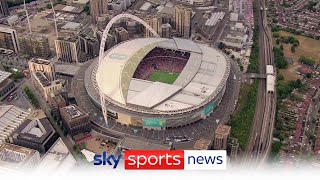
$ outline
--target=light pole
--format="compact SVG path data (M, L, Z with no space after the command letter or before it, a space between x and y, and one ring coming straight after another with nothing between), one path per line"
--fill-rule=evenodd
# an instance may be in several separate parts
M54 8L52 1L53 0L50 0L51 8L52 8L54 21L56 34L56 38L58 39L58 31L57 27L56 16Z
M28 13L25 0L24 1L24 7L27 18L28 25L29 29L29 33L32 34L31 26Z

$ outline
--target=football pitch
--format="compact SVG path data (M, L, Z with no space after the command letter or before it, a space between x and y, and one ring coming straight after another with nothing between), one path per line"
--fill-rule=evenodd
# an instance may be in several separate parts
M161 71L157 71L153 72L149 79L150 81L157 82L157 81L160 82L169 84L173 84L178 77L179 75L179 73L172 73Z

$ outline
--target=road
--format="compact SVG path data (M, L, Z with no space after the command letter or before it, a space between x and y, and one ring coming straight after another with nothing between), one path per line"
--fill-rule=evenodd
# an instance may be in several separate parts
M32 82L31 78L27 79L26 80L21 86L21 87L28 86L35 96L38 101L41 108L44 111L52 125L56 131L60 136L60 137L68 149L76 160L79 166L83 162L83 158L82 160L79 156L73 149L74 144L73 143L68 137L64 136L64 134L61 129L55 121L51 115L51 111L46 101L45 100L35 88Z
M251 131L249 142L247 149L247 154L245 163L251 167L261 167L267 158L271 147L273 129L275 117L276 107L276 93L267 93L266 79L260 79L259 81L257 102L256 111L253 124ZM273 60L272 44L271 33L269 29L268 24L266 13L265 0L259 0L258 4L259 10L259 48L260 46L259 52L260 68L259 66L260 74L266 74L266 65L274 65Z

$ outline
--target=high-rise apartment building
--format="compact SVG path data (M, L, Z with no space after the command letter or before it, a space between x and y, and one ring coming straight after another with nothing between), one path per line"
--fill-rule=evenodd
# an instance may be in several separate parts
M33 81L35 87L40 93L46 101L49 101L49 96L51 96L51 94L55 94L59 92L63 87L63 85L61 81L59 80L49 81L45 75L41 72L34 72L36 73L32 73Z
M228 140L231 129L231 127L229 126L220 124L217 128L215 132L214 145L214 149L217 150L226 150L227 148Z
M59 59L59 61L64 62L73 63L77 63L81 62L80 55L80 48L79 39L74 37L59 37L55 42L56 53Z
M0 16L6 16L10 15L9 8L8 7L7 0L0 0Z
M37 58L32 58L28 63L30 72L33 73L37 72L41 72L46 76L49 81L53 81L56 80L56 76L55 67L54 63L48 60L41 59Z
M229 154L228 154L232 160L235 160L237 157L239 148L239 144L238 139L234 138L230 138L229 140L228 147Z
M9 77L13 74L12 73L3 71L0 70L0 100L2 100L7 97L12 90L15 86L14 81Z
M22 53L27 54L33 57L35 57L46 58L50 56L50 49L49 44L48 37L43 36L39 35L31 34L25 34L21 36L19 36L19 38L20 48Z
M115 33L116 43L118 43L129 40L129 33L122 27L117 28L115 29Z
M75 105L70 105L60 109L60 114L62 118L62 121L67 130L70 135L74 136L78 134L90 131L90 122L88 113L84 112L82 109Z
M175 29L179 36L183 37L184 38L189 38L191 35L191 25L192 9L185 7L181 6L183 5L178 5L176 6L175 7L174 15L175 23Z
M16 32L16 30L8 28L2 27L0 27L0 48L8 49L14 51L15 53L19 53L20 50L18 36Z
M90 56L91 57L95 57L99 55L100 42L99 41L94 30L91 28L89 28L78 34L78 36L80 47L81 52Z
M168 23L164 24L162 24L161 27L161 34L158 34L163 38L171 38L172 34L172 26Z
M110 0L90 0L90 15L91 13L93 23L96 24L97 20L97 18L100 16L98 15L104 14L108 12L108 1Z
M13 143L17 145L36 150L43 154L48 151L48 150L55 142L58 138L59 136L55 131L50 122L48 118L42 110L34 110L28 115L27 120L22 123L12 136Z
M146 16L148 17L144 18L145 22L153 29L161 36L162 32L162 27L161 29L162 21L161 17L153 16ZM145 36L146 38L154 36L153 35L146 27L145 32Z

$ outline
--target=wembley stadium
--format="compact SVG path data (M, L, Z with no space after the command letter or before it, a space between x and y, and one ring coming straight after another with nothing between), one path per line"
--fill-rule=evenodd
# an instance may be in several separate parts
M187 125L209 116L221 102L226 89L226 85L230 72L230 60L223 53L218 50L203 44L196 43L190 40L177 38L170 39L160 38L143 38L126 41L113 47L106 52L102 61L97 61L88 68L85 73L85 78L86 90L92 102L103 111L106 120L112 119L121 124L159 130Z

